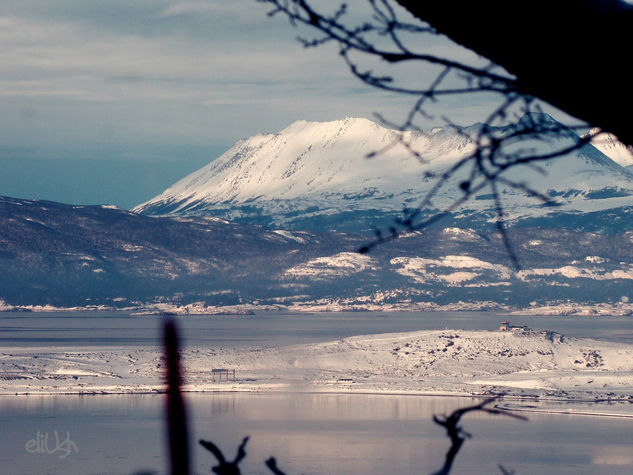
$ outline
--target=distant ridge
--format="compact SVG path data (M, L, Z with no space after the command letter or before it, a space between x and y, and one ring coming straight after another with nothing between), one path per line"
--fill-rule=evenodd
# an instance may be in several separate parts
M233 223L218 218L150 217L108 206L76 206L44 201L0 197L0 310L38 310L37 306L74 307L78 309L154 307L158 312L244 312L259 310L319 311L354 310L465 310L531 308L535 305L564 305L572 313L581 305L605 304L601 312L633 312L631 289L633 278L633 231L610 235L570 230L517 227L511 230L511 238L522 267L518 273L512 266L499 234L452 227L412 232L363 256L355 251L367 242L367 238L348 233L271 230L261 226ZM599 222L598 216L586 215L586 222Z

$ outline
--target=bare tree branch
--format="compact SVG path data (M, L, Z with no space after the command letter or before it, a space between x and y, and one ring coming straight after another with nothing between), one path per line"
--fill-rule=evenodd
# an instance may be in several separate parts
M515 414L498 407L487 407L501 396L497 396L485 400L478 404L458 409L454 411L448 416L441 417L434 415L433 419L435 423L445 428L451 444L445 456L445 461L443 467L431 475L445 475L449 473L456 457L466 439L472 437L459 424L463 416L471 412L479 411L494 415L503 415L522 420L528 420L524 416ZM212 468L213 472L222 475L240 475L239 463L246 457L245 447L250 437L245 437L239 447L236 457L233 461L227 461L220 449L211 441L199 440L200 444L212 453L220 464ZM279 467L275 457L270 457L264 463L274 475L286 475ZM505 474L510 474L515 472L508 471L500 464L499 469Z
M381 124L402 132L390 144L369 154L368 158L384 153L396 146L402 146L423 164L430 163L412 144L413 138L405 139L405 131L413 134L423 132L416 124L417 119L432 117L426 107L444 97L479 94L497 97L498 104L478 128L461 127L444 117L444 122L474 146L474 151L458 161L446 170L427 173L426 177L434 179L435 183L414 209L403 210L403 217L395 220L386 233L376 229L376 240L358 250L365 253L377 245L397 238L403 233L420 230L451 214L478 192L488 188L494 204L496 219L495 227L500 234L512 265L518 270L520 265L508 235L501 186L516 191L550 206L557 204L552 198L528 185L508 177L506 172L521 166L534 168L536 163L566 155L588 144L593 137L587 136L580 138L572 132L573 128L545 118L539 105L516 78L492 63L482 66L432 54L426 40L437 35L438 31L427 23L402 22L393 1L387 0L367 0L367 11L371 14L369 19L352 23L345 3L331 14L321 13L306 0L257 0L272 6L271 15L281 14L286 16L292 24L309 26L319 32L321 36L300 40L305 47L316 47L329 42L337 42L340 54L352 74L366 84L385 91L417 97L403 123L394 123L378 115ZM402 79L380 74L358 64L358 56L378 59L386 64L413 63L429 68L440 68L435 78L427 85L413 86L400 84ZM452 178L470 166L467 179L459 183L462 195L439 209L433 206L434 200L445 187L454 185ZM544 153L520 147L532 140L555 142L562 139L565 145ZM417 8L399 0L416 12Z
M218 465L211 468L213 472L219 475L240 475L239 463L246 457L245 447L250 437L246 436L238 448L236 458L232 461L227 461L219 448L211 441L200 440L199 443L208 450L215 456L219 463Z
M468 413L478 411L496 415L503 415L522 420L528 420L524 417L496 407L485 407L499 398L495 397L485 400L479 404L455 410L455 411L448 416L444 417L432 416L435 423L445 428L451 441L451 445L445 456L445 462L442 468L431 475L444 475L449 474L456 456L466 439L472 436L462 429L459 425L461 418Z
M271 471L273 473L276 475L285 475L285 473L278 468L276 460L274 457L270 457L265 463L266 465Z

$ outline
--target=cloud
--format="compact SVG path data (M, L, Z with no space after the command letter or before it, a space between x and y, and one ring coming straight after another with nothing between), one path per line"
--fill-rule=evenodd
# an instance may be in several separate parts
M359 83L340 59L333 44L314 49L304 49L294 39L303 30L294 30L284 18L267 18L268 7L249 0L230 2L222 1L114 0L87 2L83 0L8 0L0 13L0 44L4 45L0 59L0 142L15 149L39 150L42 156L60 151L116 149L119 156L148 143L148 157L162 144L166 147L212 144L232 144L235 140L263 131L277 131L297 119L330 120L347 116L371 117L374 111L398 121L408 110L410 99L374 90ZM421 83L428 73L417 71L410 76ZM437 43L438 52L447 46Z
M213 1L185 1L183 2L177 2L170 5L163 9L160 13L160 17L169 17L183 15L227 15L225 14L234 15L239 12L244 12L249 10L245 8L236 9L234 4L232 3Z
M369 117L376 111L395 122L403 120L411 105L411 98L382 92L363 85L349 73L334 44L306 50L295 40L296 36L314 37L315 32L292 28L284 18L266 16L271 7L249 0L178 1L168 0L5 0L0 15L0 138L0 160L33 165L36 169L43 160L68 160L134 161L163 160L197 164L215 157L237 140L261 132L276 132L298 119L331 120L349 116ZM461 101L452 104L463 124L478 120L486 106L486 101ZM411 69L406 65L401 69L416 86L429 83L434 73L426 69ZM439 55L450 54L461 59L473 54L456 50L449 44L436 38L428 47ZM38 198L31 179L11 182L26 195ZM350 5L352 18L361 20L365 2ZM135 198L115 195L98 199L121 204ZM86 202L95 202L88 185L82 192ZM320 7L336 9L339 1L319 3ZM379 70L385 63L367 63L367 68ZM83 181L74 179L67 187L81 187ZM446 112L441 110L435 116L442 117ZM79 193L73 200L82 202Z

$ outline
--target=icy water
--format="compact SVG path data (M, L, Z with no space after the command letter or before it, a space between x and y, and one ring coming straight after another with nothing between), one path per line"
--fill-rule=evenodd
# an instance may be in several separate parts
M432 422L432 417L475 402L467 398L373 395L224 393L188 395L195 473L209 473L216 460L195 442L201 437L215 441L231 459L243 436L251 436L243 473L269 473L262 461L274 454L286 473L343 474L428 473L439 468L448 442L441 429ZM105 395L101 396L0 396L0 473L103 474L152 472L165 473L165 444L163 438L163 395ZM633 419L530 413L528 422L479 414L466 417L464 427L473 434L458 457L454 473L499 473L497 464L521 473L603 473L608 474L633 473ZM329 340L359 334L450 328L473 329L496 329L504 316L490 313L402 313L393 314L353 313L301 315L265 314L250 316L198 316L177 319L187 346L267 346ZM132 317L123 313L59 313L45 314L0 313L0 347L104 346L154 346L159 345L160 317ZM633 342L633 318L623 317L511 317L512 322L574 336ZM591 405L581 408L591 413Z

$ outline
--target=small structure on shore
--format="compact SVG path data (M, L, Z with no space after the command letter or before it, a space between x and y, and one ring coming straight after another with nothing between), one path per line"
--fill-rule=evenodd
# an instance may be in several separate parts
M511 325L509 321L502 321L498 331L513 331L526 330L530 330L529 326L523 325Z
M230 381L228 380L236 381L235 373L235 369L217 368L211 369L212 377L212 382L222 382L223 376L225 381Z

